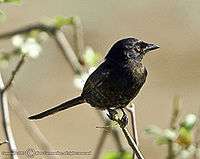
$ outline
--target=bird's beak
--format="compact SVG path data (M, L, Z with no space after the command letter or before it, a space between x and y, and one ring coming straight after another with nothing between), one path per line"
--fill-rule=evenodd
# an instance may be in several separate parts
M147 44L147 45L144 51L147 52L160 48L158 45L152 44Z

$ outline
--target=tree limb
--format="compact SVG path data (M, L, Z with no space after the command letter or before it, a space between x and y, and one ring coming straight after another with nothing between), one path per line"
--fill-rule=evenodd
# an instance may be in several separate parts
M118 115L114 115L112 120L117 122L119 125L129 145L135 153L135 155L136 155L138 159L144 159L144 158L138 147L136 143L128 131L126 127L124 127L124 125L120 118L119 119Z
M78 16L74 16L76 17L73 17L73 21L74 31L75 31L74 33L75 41L77 49L77 57L79 61L79 62L84 64L83 57L82 57L84 50L84 46L83 31L83 26L81 20Z
M6 84L5 85L2 91L2 93L6 91L8 89L9 89L16 75L24 63L25 61L25 56L27 55L23 54L22 55L14 70L13 70L10 78Z
M135 105L132 103L126 107L126 110L130 113L131 117L131 123L132 131L134 139L135 142L137 146L139 146L139 142L137 128L136 120ZM137 157L135 153L133 153L133 159L137 159Z
M6 139L8 142L8 144L9 150L11 154L11 158L14 159L18 159L18 156L15 154L14 154L17 150L17 148L13 134L11 126L10 119L8 104L7 95L2 90L4 89L4 85L1 74L0 75L0 91L1 89L0 94L0 104L2 115L2 123L4 130L4 134L5 132Z

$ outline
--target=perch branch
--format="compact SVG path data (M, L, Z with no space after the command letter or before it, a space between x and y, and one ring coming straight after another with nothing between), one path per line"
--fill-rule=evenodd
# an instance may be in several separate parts
M115 116L114 117L113 121L116 121L119 125L127 141L129 145L135 153L135 155L136 155L138 159L144 159L144 158L138 147L136 143L128 131L127 128L126 129L117 115Z
M115 140L117 147L120 152L124 152L126 150L124 150L121 142L120 139L118 131L116 129L112 129L111 125L111 121L107 119L105 119L104 120L104 116L103 112L97 111L97 112L102 120L103 121L105 120L105 123L103 129L104 129L102 133L100 139L99 137L98 143L93 156L92 159L98 159L100 155L101 150L104 144L106 138L109 132L112 131L112 134Z

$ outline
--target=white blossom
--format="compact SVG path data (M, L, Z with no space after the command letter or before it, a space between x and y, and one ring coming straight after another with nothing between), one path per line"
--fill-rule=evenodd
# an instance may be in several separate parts
M37 58L38 57L40 52L41 52L42 48L41 47L39 43L38 45L38 42L33 38L28 38L25 42L21 47L21 51L26 54L27 54L31 57L33 58Z
M20 48L24 43L24 37L21 35L16 35L12 37L12 43L15 47Z
M169 129L165 129L164 131L164 135L167 139L174 140L175 140L177 136L175 132L174 131Z
M196 122L197 118L196 115L192 114L188 114L185 119L188 125L192 125Z

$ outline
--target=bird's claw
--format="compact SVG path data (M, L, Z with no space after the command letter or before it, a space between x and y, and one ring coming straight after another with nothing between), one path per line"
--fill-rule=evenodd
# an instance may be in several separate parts
M108 109L108 114L106 115L110 118L108 119L115 120L117 119L115 118L117 114L118 114L116 110L110 109Z
M125 113L123 109L122 108L123 115L121 119L117 118L116 119L116 115L119 113L117 111L112 109L108 109L109 114L108 112L107 116L110 117L108 118L119 123L120 127L122 127L123 128L127 126L128 122L128 117Z
M128 116L125 114L124 113L122 117L119 121L120 126L124 128L125 127L127 126L128 122Z

